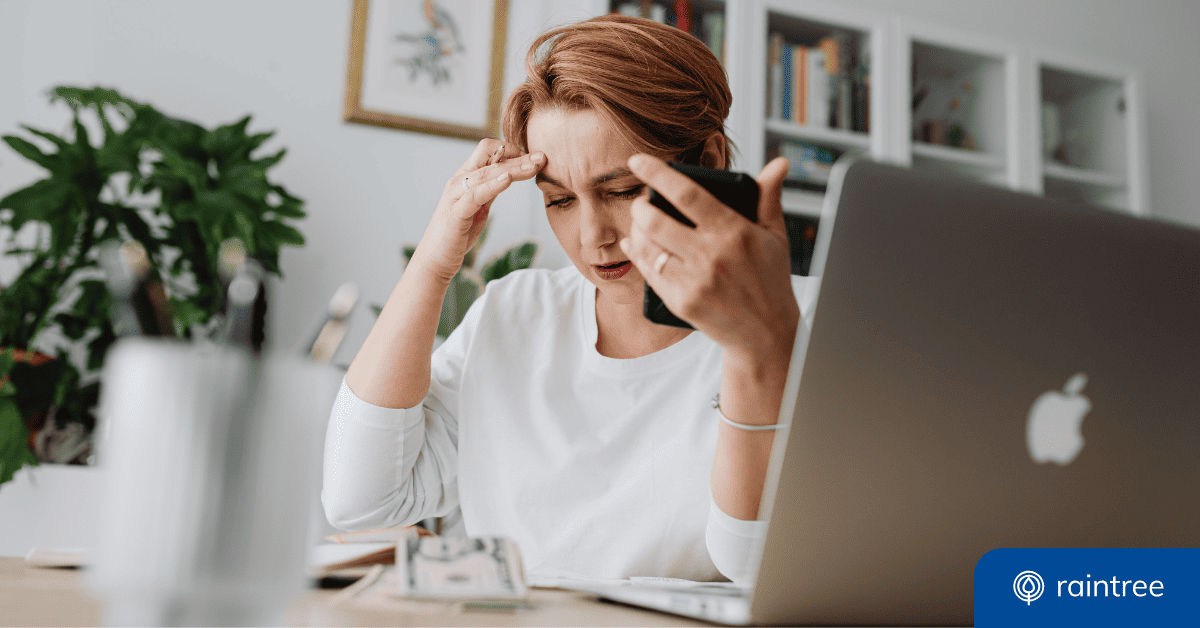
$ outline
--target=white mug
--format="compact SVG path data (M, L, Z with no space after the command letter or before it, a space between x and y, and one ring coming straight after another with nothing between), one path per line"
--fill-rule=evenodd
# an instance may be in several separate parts
M311 542L310 515L319 490L321 446L325 423L342 374L336 369L296 357L255 357L240 348L222 345L198 345L139 337L122 340L109 353L102 381L100 420L104 422L97 456L107 485L95 565L86 575L90 587L104 601L108 625L265 625L286 623L286 605L306 584L306 553Z

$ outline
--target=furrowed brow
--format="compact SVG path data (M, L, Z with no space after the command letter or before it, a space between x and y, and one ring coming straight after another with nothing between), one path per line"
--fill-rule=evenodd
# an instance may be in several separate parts
M624 167L594 178L592 182L593 186L617 179L629 176L632 176L632 172Z
M561 188L566 189L565 186L554 178L542 172L539 172L535 177L535 184L546 183Z
M592 179L592 188L607 182L634 175L631 171L626 168L621 168L596 177ZM535 177L535 184L546 183L560 188L567 189L565 185L544 172L539 172Z

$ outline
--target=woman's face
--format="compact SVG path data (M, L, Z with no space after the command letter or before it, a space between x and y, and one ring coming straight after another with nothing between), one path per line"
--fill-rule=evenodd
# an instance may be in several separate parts
M549 222L562 246L578 270L598 288L598 296L622 304L640 303L643 297L643 278L621 250L617 242L628 236L631 223L630 207L634 198L646 192L646 186L628 170L627 161L636 152L621 140L617 130L592 110L568 110L549 108L533 112L527 127L528 152L542 151L546 156L546 165L536 177L536 182L543 195Z

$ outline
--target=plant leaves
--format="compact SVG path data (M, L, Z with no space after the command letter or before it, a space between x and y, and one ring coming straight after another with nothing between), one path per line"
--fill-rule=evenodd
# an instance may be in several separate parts
M481 271L481 275L485 283L501 278L515 270L528 268L532 265L538 248L536 243L530 241L511 248L485 264Z
M10 396L0 396L0 484L10 481L19 469L27 465L34 466L38 464L37 458L28 448L28 433L16 405Z
M304 236L297 230L289 226L277 221L269 221L261 223L261 232L268 238L280 244L286 244L296 246L303 246L305 242Z
M22 125L22 128L31 133L37 136L52 142L60 152L68 148L70 144L68 141L58 136L51 133L33 128L26 125Z
M43 153L37 146L26 140L16 136L6 135L2 138L12 149L21 155L34 162L51 172L54 172L58 163L54 156Z
M246 134L245 130L251 118L249 115L233 123L219 127L209 132L204 133L201 142L202 147L207 154L220 160L238 155L245 145Z
M71 191L70 186L58 178L48 178L36 182L27 187L15 191L0 200L0 209L10 209L14 212L6 225L14 232L18 231L28 222L48 222L52 216L62 211L67 204Z
M87 319L64 312L60 312L54 316L53 320L61 329L64 335L69 339L77 341L82 339L90 327L91 321Z
M270 171L287 153L281 148L257 159L250 157L274 136L274 132L246 134L251 116L209 130L192 122L168 116L149 105L132 100L109 88L60 86L50 91L50 102L64 102L72 109L71 129L61 136L24 126L30 137L5 136L6 143L18 154L50 172L50 176L0 198L0 227L16 231L31 222L47 225L51 236L26 249L9 245L4 252L26 264L8 286L0 289L0 346L27 349L48 326L57 325L65 337L87 345L87 371L98 370L116 338L109 315L112 299L95 273L99 273L95 245L127 236L143 244L151 259L151 276L162 277L172 290L176 330L210 322L224 298L216 270L216 255L221 240L232 235L241 237L269 272L278 274L281 245L303 246L305 239L295 225L305 214L302 201L270 178ZM1 384L22 417L32 408L61 401L58 417L84 421L95 402L96 385L79 387L79 373L66 360L58 359L50 369L30 370L30 365L0 359L1 373L11 371L11 379ZM104 133L88 135L89 121L97 120ZM35 137L50 143L56 152L47 151ZM4 472L15 469L5 462Z

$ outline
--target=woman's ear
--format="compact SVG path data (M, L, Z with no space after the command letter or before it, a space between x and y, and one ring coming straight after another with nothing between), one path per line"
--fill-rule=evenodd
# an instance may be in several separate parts
M714 132L706 140L699 164L704 167L716 169L726 169L729 165L727 159L727 148L726 139L723 133L719 132Z

